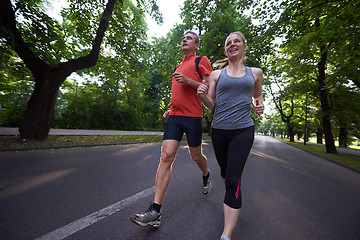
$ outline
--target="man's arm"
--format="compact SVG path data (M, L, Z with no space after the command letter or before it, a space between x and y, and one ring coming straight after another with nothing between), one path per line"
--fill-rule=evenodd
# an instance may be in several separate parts
M180 72L174 72L173 75L176 81L179 83L187 84L188 85L194 89L197 89L199 85L200 85L203 83L189 78L184 75ZM209 76L210 75L205 75L204 77L203 75L203 80L205 80L208 84Z

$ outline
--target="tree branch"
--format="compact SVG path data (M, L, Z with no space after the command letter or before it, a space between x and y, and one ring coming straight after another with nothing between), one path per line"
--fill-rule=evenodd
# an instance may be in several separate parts
M91 67L96 65L99 56L101 45L103 39L111 17L115 4L117 0L109 0L104 11L102 16L100 22L95 38L92 45L92 49L88 55L74 59L69 60L68 62L62 63L59 67L65 71L68 76L73 72L83 69Z
M49 68L49 65L33 53L24 41L19 30L18 30L16 25L15 10L14 10L10 0L3 0L0 10L0 23L4 28L0 32L1 36L5 38L8 45L12 47L18 55L24 62L25 64L30 70L33 74L36 79L43 73L45 68Z

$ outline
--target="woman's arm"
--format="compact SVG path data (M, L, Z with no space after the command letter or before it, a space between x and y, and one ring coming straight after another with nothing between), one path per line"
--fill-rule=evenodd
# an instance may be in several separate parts
M259 68L252 68L253 73L255 78L255 83L253 92L254 104L254 110L256 114L260 115L264 113L264 109L262 91L263 73L263 71Z
M198 97L202 100L205 106L209 109L213 108L213 107L215 103L215 91L218 78L220 74L220 70L216 70L211 73L209 79L209 83L208 87L204 81L197 89L197 91Z

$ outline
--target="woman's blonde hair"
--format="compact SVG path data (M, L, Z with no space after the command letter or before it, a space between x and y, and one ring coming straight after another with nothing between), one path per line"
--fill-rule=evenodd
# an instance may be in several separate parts
M215 68L220 67L218 68L222 69L229 65L229 61L228 58L224 58L226 59L218 60L213 64L214 69ZM239 35L243 40L244 45L246 45L246 39L243 34L244 33L242 33L238 31L237 32L233 32L228 35L225 41L225 45L226 47L226 42L229 36L235 34Z

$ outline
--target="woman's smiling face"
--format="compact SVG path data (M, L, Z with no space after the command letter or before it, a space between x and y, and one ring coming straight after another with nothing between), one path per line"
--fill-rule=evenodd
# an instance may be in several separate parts
M229 35L225 43L225 54L228 58L240 55L241 56L242 56L247 47L243 38L241 35L234 33L230 35Z

